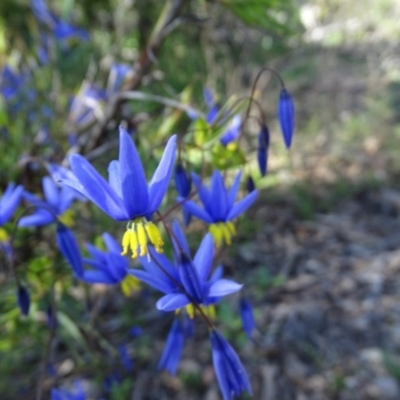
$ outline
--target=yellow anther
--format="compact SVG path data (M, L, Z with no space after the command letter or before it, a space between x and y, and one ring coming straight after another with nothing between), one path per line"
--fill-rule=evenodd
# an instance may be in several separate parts
M133 276L128 274L121 283L121 289L123 293L126 297L130 296L133 292L138 291L140 288L140 282L137 278Z
M62 222L62 223L68 227L72 227L74 225L75 213L73 210L66 210L62 215L57 218Z
M136 258L137 257L138 241L137 234L133 227L129 232L129 246L131 250L132 254L132 258Z
M205 315L211 319L211 320L215 320L216 318L216 312L215 307L214 305L202 306L204 305L200 306Z
M189 315L190 319L193 319L194 317L195 311L194 307L192 303L191 303L186 306L185 307L187 314Z
M232 236L236 235L236 229L233 223L234 222L228 221L226 224L226 225L228 228Z
M127 230L124 234L122 240L122 244L123 250L121 254L122 255L126 255L128 253L128 249L130 242L130 230Z
M137 230L137 234L138 242L140 246L140 256L142 256L146 255L148 251L147 246L147 241L148 243L146 232L143 223L138 223L140 224L135 224L136 230Z
M4 228L0 228L0 243L2 243L7 242L9 237L5 229Z
M151 243L154 245L155 249L158 253L162 253L163 252L163 248L162 247L164 244L162 240L161 234L157 226L152 222L147 222L145 225L145 229Z
M232 236L236 235L236 230L232 222L230 221L225 223L224 222L220 222L213 224L210 225L209 230L212 235L213 236L216 247L220 247L224 241L227 245L231 245L232 241Z

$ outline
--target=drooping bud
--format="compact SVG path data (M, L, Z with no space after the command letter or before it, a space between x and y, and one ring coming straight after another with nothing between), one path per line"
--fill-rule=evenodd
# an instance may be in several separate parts
M72 268L74 272L78 277L83 275L83 269L82 260L79 248L76 239L73 234L65 225L61 223L57 223L57 244L61 252L68 262Z
M18 288L17 295L17 299L18 305L23 315L27 316L29 314L30 304L30 298L29 293L25 286L21 285Z
M252 305L248 299L244 298L242 298L240 302L240 314L242 322L243 329L249 339L251 339L251 335L253 331L255 328L255 322L253 313L253 309Z
M253 192L255 189L255 185L254 181L251 176L248 176L248 177L246 181L246 189L248 192L249 193Z
M258 136L258 144L257 159L261 175L261 176L265 176L267 171L268 156L268 152L270 140L270 135L268 127L264 124L262 127L260 132Z
M286 88L282 88L280 95L278 106L278 117L283 135L286 148L290 148L293 134L294 130L295 120L295 109L293 100Z

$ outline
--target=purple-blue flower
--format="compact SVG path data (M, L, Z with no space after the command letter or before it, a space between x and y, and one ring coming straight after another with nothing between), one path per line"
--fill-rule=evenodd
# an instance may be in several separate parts
M267 171L268 156L268 152L270 141L270 135L268 127L264 124L262 127L260 132L258 136L258 142L257 159L261 175L261 176L265 176Z
M167 371L172 375L175 375L179 362L183 348L185 338L182 323L179 318L175 318L174 320L167 338L163 353L157 367L159 369L163 369Z
M93 269L84 271L80 279L87 283L98 283L114 285L115 284L121 284L121 289L126 296L129 296L132 292L140 289L140 284L138 280L128 273L129 269L129 263L126 257L121 256L122 249L119 243L108 233L104 233L102 237L108 251L103 251L88 243L86 246L91 258L84 258L83 261L85 264L90 265Z
M81 381L78 380L74 382L74 388L71 392L71 390L63 389L52 389L51 392L51 400L86 400L86 396L83 385Z
M242 298L240 302L240 314L242 322L243 329L249 339L251 339L251 335L256 326L253 313L253 309L252 305L248 299L244 298Z
M252 205L259 193L255 190L236 203L235 202L240 185L241 171L237 174L232 185L229 189L225 186L222 175L219 171L215 170L211 178L210 189L206 188L204 184L198 175L192 173L192 178L198 193L199 198L204 208L202 208L193 201L189 200L184 201L182 205L188 212L205 222L210 224L209 230L213 237L217 247L221 246L224 240L230 246L232 236L236 233L234 225L232 221L247 210ZM183 201L183 198L178 198L179 201Z
M18 305L23 315L27 316L29 314L30 304L30 298L29 293L25 286L21 285L18 286L17 295L17 299Z
M76 276L79 278L83 275L83 264L81 255L77 241L71 230L70 231L63 223L59 222L57 224L56 239L57 245L61 252L72 268Z
M107 89L107 95L110 96L116 93L120 89L124 82L128 74L132 69L130 65L124 64L113 64L110 70L110 73L108 78Z
M23 186L17 186L13 183L9 183L5 191L0 199L0 227L7 223L9 221L20 202L23 191ZM1 240L2 234L0 231L0 242Z
M185 307L189 315L193 318L195 306L201 306L208 312L207 307L214 304L223 296L236 292L242 288L241 284L221 278L222 268L217 268L211 275L211 270L214 254L214 246L211 234L207 234L203 239L193 259L191 258L187 241L179 225L173 223L173 240L175 249L179 249L174 264L164 255L156 253L150 246L150 260L146 257L140 257L140 262L144 270L130 270L129 273L164 293L164 296L157 301L156 306L161 311L174 311ZM213 310L208 310L212 314Z
M186 171L182 165L178 163L175 168L175 174L174 176L176 189L180 197L184 198L189 196L191 190L192 182ZM183 208L183 214L185 226L189 225L191 218L191 214Z
M227 147L228 145L234 141L239 137L241 125L242 121L240 116L239 115L235 115L232 120L231 120L227 129L221 136L220 138L220 142L223 146Z
M214 330L210 332L210 337L212 349L212 355L214 368L222 395L224 400L231 400L245 392L246 392L250 395L252 394L250 381L244 368L237 354L231 346L219 332Z
M286 89L287 88L282 88L280 95L278 106L278 117L283 135L286 148L290 148L294 130L295 122L295 109L293 100L290 94Z
M83 194L103 211L116 221L129 221L127 228L122 240L123 254L127 254L129 248L133 257L137 257L139 250L141 256L147 255L147 246L150 241L155 247L156 251L162 252L163 243L160 232L155 224L149 221L152 215L160 206L165 194L172 174L175 157L176 136L170 137L161 160L149 184L147 184L144 170L133 140L125 130L120 126L120 139L119 160L112 161L109 165L109 183L104 179L85 158L77 154L72 155L69 160L74 174L79 182L68 180L62 180L66 184Z
M42 181L44 200L42 200L30 193L25 191L23 193L23 197L31 203L32 205L37 206L37 210L32 214L24 217L19 221L19 226L23 227L42 226L50 224L58 220L59 221L68 226L73 226L74 212L68 209L76 197L76 191L67 186L59 186L49 177L44 177Z

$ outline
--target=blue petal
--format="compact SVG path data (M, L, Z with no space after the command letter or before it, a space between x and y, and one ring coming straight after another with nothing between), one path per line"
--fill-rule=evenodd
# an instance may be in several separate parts
M166 294L170 293L174 290L177 288L166 281L165 280L161 280L159 277L155 277L151 275L145 271L139 270L134 270L130 269L128 272L135 277L153 287L162 292Z
M44 177L42 181L43 188L44 194L46 201L56 209L58 210L60 201L60 196L59 189L53 180L49 177Z
M172 224L173 238L172 242L175 250L175 253L178 254L182 251L188 256L190 257L190 251L188 243L185 235L179 223L175 220L174 220ZM178 246L176 242L176 240L179 244Z
M21 196L23 191L23 187L19 186L14 189L14 184L9 184L0 202L0 225L6 224L11 217L15 210L18 206L21 199Z
M215 221L224 221L228 213L228 200L226 188L225 188L222 175L218 170L214 170L211 180L211 185L210 189L212 202L211 207L211 213Z
M189 304L190 302L186 295L177 293L170 293L172 294L167 294L158 300L156 304L156 308L159 310L164 311L174 311L178 309L182 308Z
M218 265L214 271L211 275L210 280L209 278L209 283L213 283L222 278L223 274L223 267L222 265Z
M287 148L290 148L291 143L293 135L295 120L295 111L293 99L287 90L284 87L281 91L278 106L278 117L283 135L285 144Z
M122 248L120 244L108 233L103 233L102 237L105 244L108 250L108 251L119 254L122 252Z
M119 282L124 279L128 271L129 264L126 258L119 254L110 252L106 254L107 265L109 270L110 275L118 282Z
M208 189L205 185L203 180L196 174L192 171L192 179L196 188L200 201L203 203L204 207L208 212L211 208L211 204L212 204L210 191Z
M60 250L63 255L67 260L75 273L78 277L83 275L83 271L82 260L78 245L76 240L74 236L70 230L65 227L66 226L58 222L57 227L57 244Z
M164 254L157 253L152 246L148 247L151 258L150 262L147 257L138 257L141 264L146 271L151 274L167 281L174 285L176 284L172 280L179 281L177 269Z
M106 181L92 166L85 158L77 154L70 156L70 160L71 167L75 175L79 181L80 185L73 181L69 180L63 180L64 183L86 195L87 197L108 215L117 220L127 220L129 217L122 201Z
M87 283L92 283L90 284L97 283L110 284L114 284L117 282L105 272L104 271L94 270L87 270L83 272L83 275L79 276L79 279Z
M167 144L160 162L149 184L150 209L150 213L154 213L159 207L165 195L171 176L175 159L176 153L176 135L173 135L169 140Z
M124 204L130 219L147 214L149 207L149 195L144 170L138 153L132 139L126 131L120 125L120 139L119 158L123 199Z
M108 169L109 177L109 183L111 187L115 192L121 199L123 198L122 191L121 177L119 161L115 160L113 160L109 165Z
M263 177L266 175L267 171L268 156L267 151L266 149L258 148L257 151L257 160L261 176Z
M211 268L213 260L214 254L214 245L212 236L208 233L203 239L198 250L197 251L193 263L195 266L200 282L205 282L209 275Z
M65 212L70 206L72 202L76 199L80 199L80 195L77 195L77 194L76 190L71 188L71 187L64 185L63 185L60 190L60 202L58 206L58 210L59 214L61 214Z
M29 216L22 217L19 222L18 226L23 227L33 227L44 226L52 223L55 221L55 217L50 212L43 210L41 210Z
M164 369L170 373L171 375L175 375L176 371L181 355L183 349L184 341L184 334L182 324L179 319L175 319L170 330L164 349L162 356L158 364L157 369Z
M228 280L224 279L220 279L215 282L210 286L208 294L209 297L220 297L234 293L240 290L243 286L242 284L239 284L233 281Z
M240 314L243 328L248 338L251 339L251 335L256 326L253 313L253 308L250 302L250 301L245 298L243 298L240 302Z
M190 200L185 200L182 198L177 198L178 202L182 202L182 207L188 211L191 214L204 221L208 223L214 223L213 218L209 215L207 211L203 209L194 202Z
M233 183L228 192L228 196L229 208L230 210L232 208L235 202L240 185L241 178L242 174L242 171L239 171L235 178Z
M228 221L233 219L237 217L238 215L243 213L252 205L256 198L258 194L258 193L257 189L246 196L241 200L237 203L234 206L229 213L226 219Z
M175 168L174 181L175 179L175 186L178 193L180 197L185 197L189 195L191 190L191 180L188 176L185 169L184 168L181 164L177 164Z
M179 276L180 280L186 292L195 303L199 304L203 302L203 286L199 279L196 269L191 260L184 253L180 253L180 259L178 268Z
M93 258L102 263L104 263L106 262L105 253L97 248L91 244L87 243L86 246L87 251L88 251L92 258Z
M29 314L30 304L30 296L28 291L24 286L20 285L18 288L17 295L17 299L18 305L23 315L27 316Z

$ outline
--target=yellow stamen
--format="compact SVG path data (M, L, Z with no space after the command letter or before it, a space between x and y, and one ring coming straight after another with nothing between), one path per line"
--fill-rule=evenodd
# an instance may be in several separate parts
M128 297L134 292L138 291L140 288L140 282L137 278L133 276L128 274L121 283L121 289L123 293L126 297Z
M216 318L216 312L215 307L212 303L211 305L205 306L200 306L205 315L211 319L211 320L215 320Z
M191 303L186 306L185 307L187 314L189 315L190 319L193 319L194 317L195 311L194 307L192 303Z
M5 229L4 228L0 228L0 243L2 243L7 242L9 237Z
M132 221L128 222L127 229L122 238L122 244L123 250L121 254L125 256L128 252L128 247L132 253L132 258L136 258L138 255L145 256L148 252L148 243L152 244L158 253L163 253L163 245L164 245L161 234L157 226L153 222L149 221L142 217L138 217Z
M209 228L209 232L212 234L216 247L221 247L224 241L227 245L232 245L232 237L236 234L236 230L232 222L230 221L225 223L224 222L220 222L213 224L211 224Z
M162 240L161 234L159 230L156 225L152 222L149 222L145 224L145 229L148 236L152 244L154 245L155 249L158 253L162 253L163 252L163 248L162 247L164 244Z
M74 225L75 221L74 222L75 216L75 212L72 210L66 210L62 215L57 218L62 222L62 223L68 227L72 227Z

